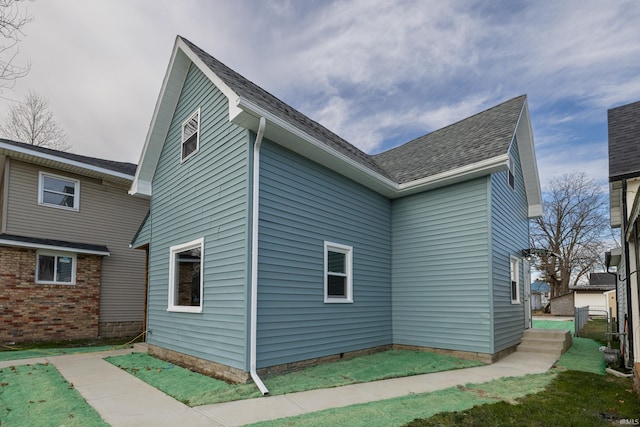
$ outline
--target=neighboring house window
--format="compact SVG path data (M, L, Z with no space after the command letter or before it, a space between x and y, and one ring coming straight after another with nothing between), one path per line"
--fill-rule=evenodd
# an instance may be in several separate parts
M77 180L47 173L40 172L39 177L39 186L38 203L41 205L71 210L79 211L79 192L80 182Z
M181 155L181 161L185 160L197 152L199 148L199 135L200 113L200 109L197 109L182 125L182 132Z
M203 275L204 239L203 238L183 244L170 247L169 286L169 311L196 312L202 312Z
M76 272L76 257L74 254L48 251L37 251L36 276L36 283L41 284L75 284Z
M516 257L510 257L510 283L511 301L514 305L520 303L519 275L519 259Z
M515 189L515 184L514 167L514 163L510 157L507 162L508 169L507 178L508 183L509 187L513 190Z
M324 247L324 288L325 296L324 301L327 303L349 303L353 302L352 293L352 247L328 242L324 242Z

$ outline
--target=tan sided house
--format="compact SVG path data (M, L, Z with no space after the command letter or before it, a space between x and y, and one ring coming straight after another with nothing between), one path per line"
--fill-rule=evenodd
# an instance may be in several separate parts
M17 342L127 336L135 335L144 329L145 294L145 254L129 248L129 243L148 210L148 201L126 194L135 174L136 165L94 158L30 145L0 138L0 342Z

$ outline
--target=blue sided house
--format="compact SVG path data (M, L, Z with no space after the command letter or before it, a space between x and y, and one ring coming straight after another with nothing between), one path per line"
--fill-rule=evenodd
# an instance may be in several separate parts
M521 252L529 246L529 219L541 215L541 194L526 96L516 97L454 124L377 155L370 156L232 70L184 38L177 37L130 193L150 199L150 212L134 238L131 246L148 250L148 341L150 353L232 381L254 380L266 394L259 377L262 373L391 347L436 349L492 362L514 350L531 321L528 299L529 267Z

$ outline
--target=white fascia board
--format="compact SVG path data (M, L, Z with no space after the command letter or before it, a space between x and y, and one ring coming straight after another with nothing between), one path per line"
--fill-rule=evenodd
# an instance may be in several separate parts
M509 158L507 154L505 154L488 159L458 168L439 174L401 184L397 187L401 196L418 192L472 179L502 171L507 170L507 162Z
M636 191L633 193L635 194L633 203L631 208L631 212L629 217L628 224L632 225L638 220L640 213L640 194ZM634 227L629 226L625 236L627 240L631 240L631 235Z
M36 159L41 159L57 163L63 165L71 166L75 168L79 168L95 172L101 175L124 179L130 181L134 178L131 175L92 165L82 162L50 154L34 151L24 147L19 147L6 143L0 142L0 151L5 155L11 156L11 152L16 153Z
M133 183L128 194L151 196L152 190L151 184L168 131L191 63L195 64L228 99L230 119L239 113L240 109L236 107L238 95L221 80L187 45L178 35L175 42L173 51L154 111Z
M56 251L65 252L87 254L103 256L110 256L110 252L106 251L97 251L85 249L66 247L68 246L61 246L41 244L36 243L22 242L12 240L8 240L0 239L0 245L2 246L21 247L39 249L52 250Z
M215 74L200 58L197 54L190 49L179 36L176 42L176 47L182 51L187 56L191 62L197 66L202 73L206 75L209 79L225 96L228 100L229 116L230 120L242 111L237 105L240 98L238 94L234 91Z
M542 194L537 164L533 135L528 107L526 99L517 122L515 135L520 155L520 160L527 199L528 207L528 214L530 218L540 217L543 213L542 206Z
M432 176L401 184L395 182L375 172L340 152L330 147L278 117L243 98L239 98L238 106L243 112L233 117L232 122L256 132L260 117L265 117L272 125L266 127L265 137L293 151L319 163L370 188L379 193L391 198L400 197L487 175L507 169L508 154L506 154Z
M617 228L621 227L622 223L621 210L621 182L617 181L613 182L609 185L610 219L610 226L613 228Z
M280 118L243 98L239 98L236 105L247 114L238 114L230 118L234 123L257 132L257 126L259 122L259 117L263 117L274 126L266 126L265 137L295 152L318 162L386 195L391 196L397 191L398 185L391 180L377 173L335 149L327 145ZM293 136L287 139L286 134ZM300 145L300 141L308 143Z

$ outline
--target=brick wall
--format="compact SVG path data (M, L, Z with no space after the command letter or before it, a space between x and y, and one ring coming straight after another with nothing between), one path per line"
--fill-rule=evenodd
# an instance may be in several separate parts
M27 248L0 247L0 343L81 339L98 337L98 332L101 265L102 257L94 255L77 254L76 285L44 285L35 283L36 250Z

